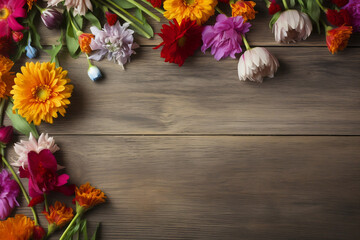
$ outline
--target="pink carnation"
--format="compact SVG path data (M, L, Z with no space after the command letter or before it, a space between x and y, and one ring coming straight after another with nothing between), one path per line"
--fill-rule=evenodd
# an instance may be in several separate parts
M10 174L7 170L3 169L0 173L0 219L3 220L7 218L15 206L19 206L19 204L16 199L19 193L19 186L16 182L16 181L11 179L11 175Z

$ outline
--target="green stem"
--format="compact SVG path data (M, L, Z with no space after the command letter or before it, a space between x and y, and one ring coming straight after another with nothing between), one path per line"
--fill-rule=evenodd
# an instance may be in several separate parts
M251 48L245 37L245 35L242 35L242 38L245 46L247 50L250 50Z
M76 31L76 35L79 36L83 33L79 28L80 27L76 26L75 22L74 24L71 14L72 16L71 12L68 12L69 16L70 22L72 26Z
M4 100L3 98L0 103L0 126L3 126L4 113L6 102L5 98Z
M46 193L42 194L44 195L44 199L45 207L46 212L49 213L49 209L48 204L47 197Z
M133 22L129 19L114 8L109 5L103 1L101 0L97 0L101 3L107 7L113 12L119 16L121 18L132 25L132 26L140 32L147 38L151 38L151 36L141 28L138 26Z
M316 2L318 5L322 10L322 11L326 12L326 8L324 8L324 7L320 2L319 0L316 0Z
M36 7L40 12L41 14L45 9L40 7L38 4L34 4Z
M4 150L5 149L1 148L2 161L3 161L9 170L12 174L14 179L18 184L28 204L30 203L30 198L23 185L12 167L7 161L4 156ZM39 225L37 215L35 210L34 207L31 207L31 211L32 211L35 223L35 225Z
M282 0L283 4L285 9L288 10L289 8L287 3L286 0Z
M226 15L219 7L217 7L215 8L218 13Z
M151 17L155 20L159 22L160 22L160 18L150 11L138 3L134 0L126 0L137 7L145 13Z
M159 8L153 7L153 5L149 2L146 0L141 0L141 1L150 6L156 10L163 15L165 11Z
M59 240L61 240L65 239L66 234L70 231L71 227L72 227L79 217L81 217L81 216L83 212L77 212L77 213L70 223L67 227L65 231L63 233Z
M264 0L267 6L267 8L269 8L271 4L269 0Z
M107 2L108 2L112 5L117 8L124 13L136 21L143 25L144 23L140 20L134 16L124 9L117 5L117 4L110 0L107 0Z

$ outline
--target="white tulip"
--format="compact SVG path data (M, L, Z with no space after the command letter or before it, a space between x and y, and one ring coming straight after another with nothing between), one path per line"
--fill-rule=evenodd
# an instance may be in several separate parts
M238 65L238 75L240 81L244 81L248 80L261 83L264 77L268 77L273 78L275 73L279 67L279 63L277 59L265 48L261 47L256 47L249 50L245 51L245 53L240 57Z
M275 23L272 30L275 36L275 41L279 43L286 43L295 42L299 41L304 40L309 37L312 31L312 23L310 19L306 13L300 12L296 10L287 10L283 12Z

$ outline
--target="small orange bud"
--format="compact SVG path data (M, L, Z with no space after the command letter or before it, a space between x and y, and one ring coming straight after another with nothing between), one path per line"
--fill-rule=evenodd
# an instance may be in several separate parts
M94 35L89 33L83 33L78 37L81 51L88 54L91 53L92 49L90 47L91 39L94 38Z

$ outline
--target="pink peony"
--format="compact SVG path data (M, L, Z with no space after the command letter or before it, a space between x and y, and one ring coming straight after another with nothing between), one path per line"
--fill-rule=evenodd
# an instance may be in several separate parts
M235 54L242 52L241 43L242 45L242 35L248 32L251 25L250 23L246 23L241 16L232 17L228 17L223 14L217 16L215 26L206 26L203 31L202 34L203 45L201 49L204 53L208 48L211 48L211 54L214 55L214 58L219 61L220 59L228 57L235 58Z
M29 205L32 206L39 202L40 202L44 199L42 197L44 193L48 193L52 191L56 191L64 193L66 195L71 195L74 191L72 186L65 185L69 179L69 175L65 174L57 175L57 161L49 149L45 149L37 153L33 151L29 152L28 157L28 169L20 168L20 178L29 178L29 194L31 197L36 199L34 204L33 199Z
M19 193L19 186L16 182L16 181L11 179L11 175L10 174L7 170L3 169L0 173L0 219L3 220L10 214L12 210L15 206L19 206L19 204L16 199Z
M26 10L22 7L26 4L26 0L0 0L0 38L6 36L8 39L11 35L11 31L20 31L24 29L24 27L16 21L16 18L25 18L26 16Z

